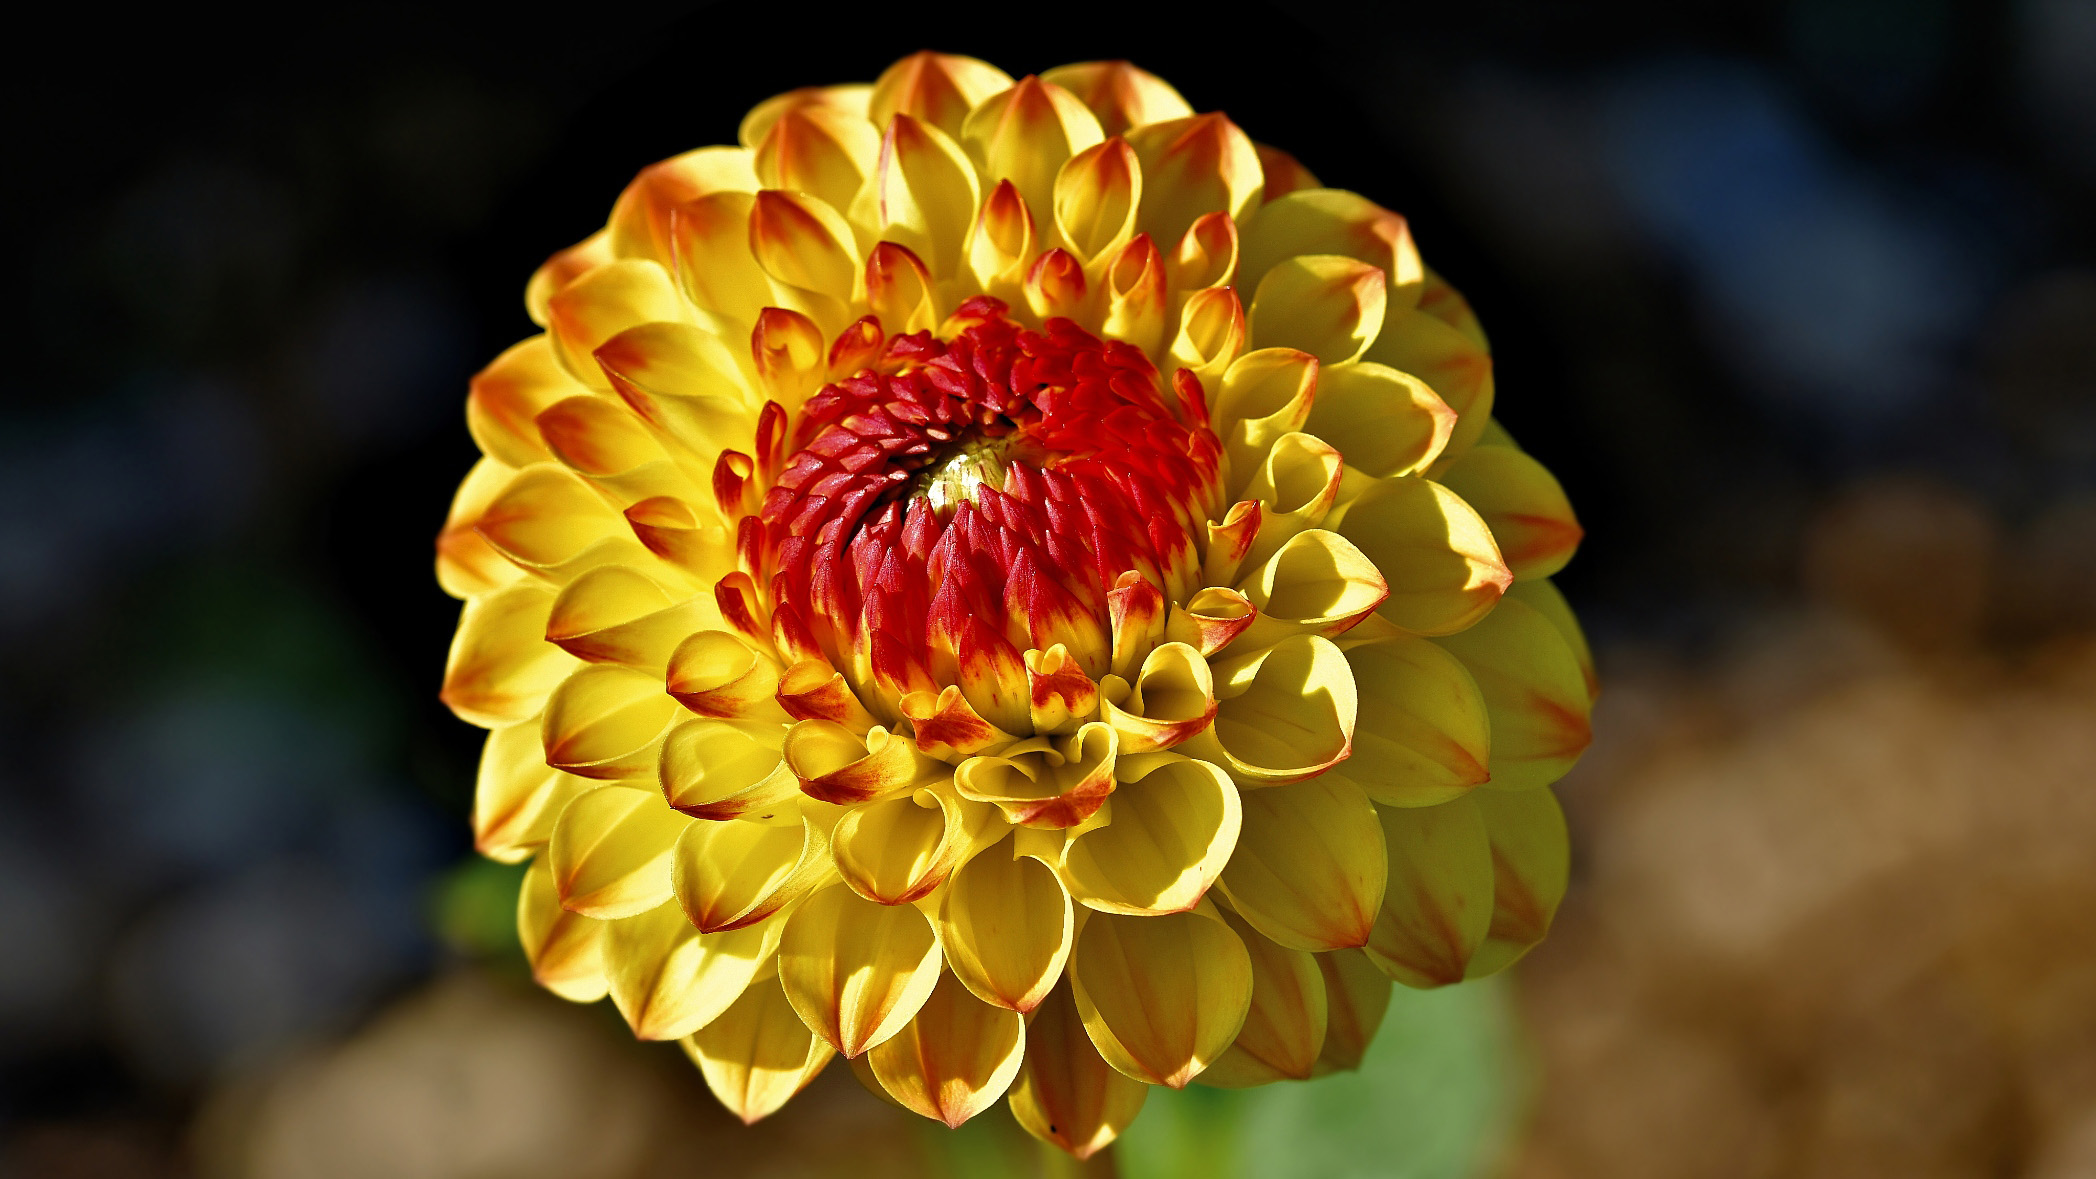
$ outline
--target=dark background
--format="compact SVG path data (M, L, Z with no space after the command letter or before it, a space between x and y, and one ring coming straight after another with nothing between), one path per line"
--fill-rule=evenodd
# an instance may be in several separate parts
M2012 653L2089 625L2096 607L2096 5L2086 1L1808 0L1645 7L1499 0L1453 5L1287 3L1244 18L1189 7L731 4L487 11L388 8L251 17L86 13L17 47L4 74L9 156L0 175L7 350L0 371L0 1106L0 1159L25 1174L175 1174L191 1111L216 1087L298 1045L342 1033L460 952L435 931L433 889L469 851L464 820L479 737L434 700L456 608L433 584L431 540L473 451L461 418L466 378L530 327L520 293L537 262L599 226L620 188L643 163L733 135L748 106L790 86L865 78L922 46L977 54L1018 75L1070 60L1128 56L1313 169L1408 215L1426 259L1468 295L1495 341L1501 421L1563 479L1590 537L1561 583L1610 659L1708 659L1753 621L1812 597L1807 537L1857 487L1921 488L1917 520L1831 582L1935 581L1931 502L1984 519L1988 552L2014 569L1967 620L1982 646ZM1944 606L1923 599L1886 624L1926 647Z

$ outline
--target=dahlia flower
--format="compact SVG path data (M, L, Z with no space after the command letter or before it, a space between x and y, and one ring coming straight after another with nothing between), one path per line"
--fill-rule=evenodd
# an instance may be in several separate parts
M464 479L438 543L438 580L465 603L442 694L459 717L489 729L472 822L485 855L529 864L519 902L519 935L539 981L569 1000L611 999L640 1038L680 1041L721 1101L748 1121L768 1115L841 1053L869 1086L916 1113L956 1126L1004 1097L1028 1131L1083 1157L1127 1127L1152 1085L1253 1086L1357 1065L1397 982L1436 987L1504 969L1546 933L1567 881L1565 823L1549 789L1586 747L1593 680L1575 618L1550 582L1582 535L1557 481L1491 420L1494 379L1484 336L1464 299L1421 262L1403 218L1310 172L1126 62L1072 64L1018 80L979 60L923 53L894 64L875 83L792 90L751 110L735 147L704 147L642 170L598 232L547 261L525 291L539 334L509 349L471 383L467 423L484 456Z

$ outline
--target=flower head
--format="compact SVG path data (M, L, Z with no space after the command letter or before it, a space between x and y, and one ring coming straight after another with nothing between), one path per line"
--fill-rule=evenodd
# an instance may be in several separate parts
M1545 934L1566 882L1564 821L1548 788L1585 748L1593 681L1576 621L1549 581L1581 537L1558 483L1489 419L1495 386L1484 337L1464 300L1419 261L1404 218L1338 189L1127 63L1080 63L1016 81L985 62L926 53L896 63L873 85L793 90L752 110L736 147L704 148L643 169L598 233L548 261L526 288L541 333L504 353L472 383L467 421L481 450L438 541L438 579L466 603L442 693L459 716L490 729L473 816L481 851L528 867L519 933L541 983L576 1001L610 996L640 1037L681 1040L722 1102L749 1120L777 1109L838 1053L902 1106L955 1125L1005 1096L1030 1131L1082 1156L1113 1140L1155 1084L1253 1085L1354 1066L1379 1022L1391 980L1432 987L1503 969Z

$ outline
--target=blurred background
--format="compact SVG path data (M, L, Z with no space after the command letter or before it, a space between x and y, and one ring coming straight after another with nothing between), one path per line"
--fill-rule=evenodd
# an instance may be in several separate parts
M982 55L1018 75L1072 59L1129 56L1317 172L1407 214L1427 259L1470 297L1495 341L1502 421L1563 479L1590 538L1560 582L1591 630L1604 680L1594 751L1561 789L1575 834L1574 885L1551 939L1503 982L1398 999L1364 1073L1252 1094L1160 1094L1116 1154L1122 1175L2096 1177L2096 0L1739 0L1680 6L1480 0L1461 5L1287 3L1240 16L1115 6L656 4L595 11L364 6L258 18L90 12L21 42L1 79L12 144L0 180L9 363L0 372L0 1113L0 1175L245 1177L1057 1174L1000 1112L947 1135L872 1100L841 1067L758 1130L735 1128L672 1048L634 1046L614 1017L534 992L507 948L511 878L470 858L465 819L479 737L434 699L456 608L430 577L431 541L473 451L461 418L467 376L530 328L520 292L537 262L595 228L641 164L733 135L745 108L789 86L861 78L922 46Z

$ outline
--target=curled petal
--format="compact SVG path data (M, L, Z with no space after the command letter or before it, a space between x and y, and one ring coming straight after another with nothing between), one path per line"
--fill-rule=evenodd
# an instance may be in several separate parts
M539 715L554 689L579 665L577 659L544 640L546 624L556 596L538 583L520 582L471 599L464 608L448 656L440 698L462 719L489 729L517 723Z
M1401 308L1411 308L1419 300L1424 271L1405 218L1349 191L1317 188L1276 196L1270 184L1266 203L1244 225L1240 281L1256 286L1267 273L1286 260L1305 255L1335 255L1351 258L1383 271L1388 281L1391 301Z
M513 863L527 859L548 841L558 814L575 795L595 787L595 783L558 771L545 764L538 724L528 721L489 732L478 769L472 814L476 851L499 861Z
M1174 747L1208 727L1218 710L1211 670L1199 650L1183 642L1169 642L1153 649L1137 672L1126 696L1119 700L1101 699L1101 717L1119 733L1121 751L1131 754L1153 752Z
M1512 578L1482 517L1458 496L1438 484L1414 477L1378 480L1349 505L1336 530L1372 561L1388 581L1389 595L1377 612L1397 627L1412 634L1445 635L1470 627L1494 607Z
M897 335L934 329L941 320L935 284L924 263L909 248L884 240L875 245L868 257L866 278L869 303L882 326Z
M989 806L960 798L943 786L854 807L838 822L833 836L835 864L846 883L862 896L886 905L905 904L921 900L947 881L952 871L976 850L997 816Z
M616 401L586 392L559 402L539 414L536 424L554 458L589 481L615 503L629 504L661 494L689 493L689 482L648 428Z
M1162 242L1176 242L1200 216L1217 211L1240 220L1260 203L1264 180L1255 149L1248 137L1226 116L1212 113L1146 124L1126 131L1127 140L1136 153L1146 183L1139 226Z
M989 747L1005 745L1014 740L1012 735L988 723L970 705L958 686L949 685L935 695L929 692L913 692L902 697L898 706L911 723L914 739L921 752L944 761L957 762Z
M604 786L577 796L558 816L546 853L561 902L570 911L602 919L625 918L658 906L672 897L671 865L675 843L690 820L665 807L652 792L621 786Z
M1028 650L1023 657L1029 686L1029 708L1034 733L1047 735L1073 732L1096 712L1097 704L1097 686L1063 644L1056 644L1045 650Z
M897 1033L925 1003L941 977L941 954L927 917L910 905L883 905L866 900L841 883L822 888L791 912L779 950L779 975L789 1001L809 1028L847 1057L855 1057Z
M1413 375L1367 361L1328 367L1321 372L1317 398L1304 429L1330 442L1343 443L1346 464L1368 475L1378 477L1412 475L1425 471L1444 450L1456 424L1456 415L1426 383Z
M1358 705L1354 681L1343 654L1329 640L1313 635L1299 635L1284 639L1269 648L1214 664L1219 701L1217 716L1210 729L1186 742L1182 751L1226 766L1242 787L1297 780L1327 770L1348 756Z
M483 453L511 467L523 467L550 457L535 420L541 412L555 403L589 390L566 372L555 355L551 337L542 333L510 347L471 380L467 405L467 423L470 434Z
M1085 314L1089 285L1079 258L1058 247L1042 253L1026 273L1023 288L1027 304L1036 316L1043 319L1058 317L1077 318Z
M609 565L587 571L566 587L556 599L550 613L545 638L573 655L588 662L615 663L637 670L655 673L664 670L678 645L695 632L722 625L712 594L698 594L680 601L641 574L625 566Z
M1035 257L1036 232L1034 218L1029 206L1014 184L1008 181L1000 181L984 203L969 238L968 257L970 271L986 292L1010 302L1020 292L1029 261Z
M969 860L956 872L941 897L935 923L948 966L967 988L986 1002L1025 1014L1039 1006L1061 974L1071 947L1075 927L1073 905L1052 869L1036 858L1017 854L1016 843L1009 848L1001 844Z
M921 120L950 135L958 136L970 111L990 97L1014 85L1008 73L975 58L923 51L904 58L889 67L876 82L868 99L867 116L876 127L886 127L894 115L903 114Z
M1369 798L1353 782L1329 773L1311 780L1245 793L1243 831L1220 883L1224 894L1241 917L1266 938L1293 949L1320 952L1366 945L1382 904L1387 870L1384 842Z
M622 513L635 536L648 551L700 585L712 584L734 566L733 538L718 521L704 518L685 499L661 495L631 505Z
M1248 316L1251 344L1253 348L1292 347L1311 354L1327 365L1357 361L1368 349L1383 326L1387 302L1386 277L1381 269L1339 255L1307 255L1287 259L1272 267L1258 283Z
M1190 371L1207 390L1217 390L1226 372L1244 350L1246 339L1245 315L1237 294L1230 286L1215 286L1194 292L1182 308L1178 330L1169 347L1169 366Z
M1491 720L1491 787L1529 790L1556 781L1572 768L1591 741L1591 701L1577 657L1556 626L1535 609L1520 601L1503 601L1484 620L1463 633L1435 640L1464 663L1476 680Z
M776 281L844 302L852 299L861 263L850 225L836 209L813 196L778 190L764 190L756 195L749 225L750 251L764 271Z
M1263 530L1265 507L1259 500L1240 500L1233 504L1220 522L1211 520L1206 526L1207 542L1202 573L1205 579L1213 583L1234 583Z
M1126 678L1133 675L1162 638L1167 618L1167 601L1155 584L1138 572L1131 570L1122 575L1108 595L1108 606L1112 632L1112 656L1111 671Z
M910 739L895 735L876 725L863 738L831 720L804 720L787 731L782 754L808 796L822 801L848 805L886 798L926 785L942 776L943 765L917 751Z
M923 1005L901 1031L869 1050L866 1061L881 1087L904 1108L955 1128L994 1104L1011 1085L1020 1068L1025 1036L1024 1019L1019 1013L983 1002L948 972L943 974Z
M563 908L548 856L538 856L526 870L518 901L518 937L537 983L571 1002L590 1003L604 997L609 987L603 956L604 936L608 923Z
M880 136L860 112L812 103L783 110L766 131L752 154L755 176L762 188L805 192L839 209L847 206L873 168L880 150Z
M826 369L827 354L823 330L805 314L771 306L760 312L751 336L751 357L766 399L784 406L798 406L816 391Z
M1051 209L1057 171L1072 156L1101 142L1104 137L1097 119L1085 105L1064 88L1030 76L975 108L967 119L961 136L988 183L1011 182L1030 208Z
M601 391L610 387L592 357L598 347L618 334L642 323L684 321L686 307L670 274L661 264L648 259L628 258L603 265L583 275L552 296L548 304L549 327L558 360L570 376L582 384Z
M1540 463L1519 450L1500 446L1477 446L1437 473L1437 480L1475 508L1490 527L1504 559L1517 581L1554 575L1568 563L1584 534L1557 479Z
M1432 806L1460 796L1488 779L1493 761L1493 728L1478 683L1458 659L1430 641L1407 636L1351 648L1346 655L1362 692L1362 713L1352 758L1335 772L1359 784L1374 802L1395 806Z
M1300 430L1308 418L1318 383L1319 359L1307 353L1286 348L1268 348L1243 354L1224 372L1213 406L1215 430L1224 442L1231 470L1246 479L1281 436Z
M664 740L658 773L664 795L672 807L700 820L727 821L747 816L762 819L789 808L799 789L799 781L783 759L782 747L786 732L775 720L685 719Z
M1339 450L1310 434L1300 432L1283 435L1254 472L1243 494L1261 506L1257 535L1241 556L1239 568L1260 566L1294 536L1323 524L1340 494L1346 463Z
M967 760L955 772L955 786L962 797L998 806L1009 823L1055 829L1075 827L1093 817L1115 789L1115 771L1118 758L1118 734L1108 725L1093 721L1054 743L1040 737L1007 750L1004 756L980 756Z
M1476 801L1467 795L1434 807L1377 808L1388 850L1390 873L1382 910L1365 950L1373 962L1393 979L1417 989L1459 983L1488 933L1492 917L1493 865L1486 827Z
M1230 588L1210 587L1196 592L1184 605L1174 604L1168 619L1165 634L1166 640L1191 646L1204 657L1212 656L1226 648L1249 627L1257 612L1241 592Z
M1119 1071L1139 1081L1181 1089L1225 1051L1241 1030L1251 1001L1252 965L1245 944L1208 905L1193 911L1153 917L1095 913L1079 932L1070 967L1074 999L1086 1030L1102 1058Z
M1243 1026L1233 1044L1200 1076L1203 1084L1228 1088L1250 1087L1280 1080L1302 1080L1313 1075L1326 1036L1327 998L1322 974L1312 954L1279 945L1261 935L1226 909L1221 914L1245 945L1251 961L1253 982L1251 1001Z
M1349 949L1315 955L1324 980L1327 999L1327 1021L1324 1045L1314 1072L1320 1075L1334 1071L1350 1071L1359 1066L1386 1013L1393 984L1363 950Z
M834 876L830 863L830 842L820 824L806 818L792 824L724 821L690 823L678 838L672 865L672 887L689 921L704 934L752 926L784 908Z
M644 168L615 202L608 224L610 250L621 259L646 259L667 265L671 259L670 222L675 206L717 192L750 192L758 187L750 152L737 147L706 147L687 152Z
M1238 839L1242 816L1238 790L1220 768L1203 760L1153 752L1122 758L1108 824L1075 835L1064 854L1065 877L1074 898L1095 911L1142 915L1183 912L1198 904L1225 866Z
M809 1030L789 1004L774 969L763 973L719 1016L681 1042L686 1053L697 1066L714 1096L732 1113L749 1125L778 1110L820 1073L836 1053Z
M1468 965L1467 978L1494 974L1517 961L1546 936L1567 887L1569 875L1569 840L1564 814L1551 790L1540 789L1523 791L1486 791L1473 796L1483 816L1491 848L1494 872L1493 914L1487 939Z
M542 721L547 763L581 776L602 779L652 777L663 738L678 720L679 708L663 689L661 678L614 664L592 664L577 670L550 695Z
M1422 310L1399 313L1393 308L1364 358L1422 378L1459 417L1445 452L1454 456L1468 450L1483 435L1489 421L1494 395L1492 359L1482 344Z
M842 676L821 659L812 658L803 660L786 669L780 679L775 698L785 712L796 719L830 721L861 735L873 728L874 718L865 709Z
M922 259L936 279L955 275L964 259L964 245L980 201L980 179L966 153L946 131L901 112L892 116L880 141L877 163L850 205L850 219L876 237L906 246Z
M781 673L776 662L732 633L722 630L701 630L686 637L673 652L666 666L666 692L689 710L701 716L733 720L784 721L787 715L774 698Z
M637 1038L645 1040L680 1039L699 1031L728 1010L767 967L780 942L786 919L777 915L762 923L719 933L702 934L691 925L678 903L671 902L609 925L604 948L611 997Z
M1042 74L1041 79L1070 91L1095 114L1105 135L1117 135L1134 127L1192 115L1192 108L1170 85L1157 76L1124 61L1078 63L1057 67Z
M1153 355L1162 343L1167 309L1165 268L1160 254L1148 234L1138 234L1112 258L1102 277L1102 293L1105 304L1104 334L1133 345Z
M1087 263L1125 245L1135 234L1142 193L1142 173L1135 151L1121 138L1109 138L1073 156L1059 171L1054 185L1053 208L1055 228L1080 261Z
M436 542L436 575L441 588L453 598L468 599L508 584L523 576L525 571L493 547L476 529L482 516L517 474L515 470L491 458L482 458L469 471L456 492Z
M1314 527L1290 537L1274 554L1238 584L1258 614L1239 640L1248 648L1265 647L1294 634L1337 635L1349 629L1375 609L1389 593L1386 581L1375 565L1341 535Z
M1172 288L1182 292L1194 292L1230 283L1235 278L1239 251L1239 237L1234 219L1219 211L1202 214L1189 225L1172 255L1168 271Z

